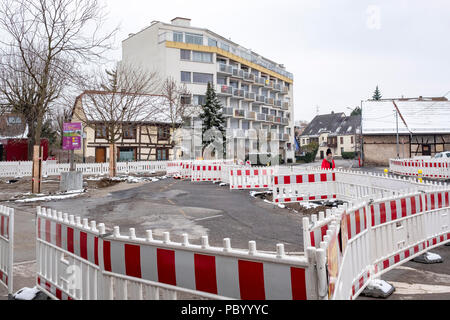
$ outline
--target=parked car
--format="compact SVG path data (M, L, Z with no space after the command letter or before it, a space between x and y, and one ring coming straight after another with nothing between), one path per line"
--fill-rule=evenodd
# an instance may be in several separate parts
M450 151L446 151L448 152L442 152L435 155L435 159L450 158Z

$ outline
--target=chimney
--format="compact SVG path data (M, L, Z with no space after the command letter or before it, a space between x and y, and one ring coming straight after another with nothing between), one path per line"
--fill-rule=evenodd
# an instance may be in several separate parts
M190 27L191 25L191 19L179 17L177 17L171 20L172 25L187 27Z

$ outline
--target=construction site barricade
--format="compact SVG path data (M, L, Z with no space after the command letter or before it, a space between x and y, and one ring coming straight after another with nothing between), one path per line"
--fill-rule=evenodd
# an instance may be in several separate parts
M420 169L423 173L423 177L432 179L445 180L450 179L450 159L390 159L390 171L395 174L407 176L417 177Z
M230 239L224 239L224 248L210 247L207 237L202 237L202 244L198 246L189 244L188 235L183 235L183 243L171 242L169 233L164 233L164 240L155 240L150 230L145 238L137 238L134 229L130 229L129 235L121 236L119 228L115 226L113 234L106 234L104 225L95 222L39 207L37 211L36 236L37 267L36 286L54 299L80 299L84 300L111 299L159 299L159 292L167 292L162 298L175 299L178 292L208 299L268 300L287 299L299 300L316 299L315 283L317 279L315 270L304 256L289 256L285 254L283 245L278 245L276 254L261 253L257 251L255 242L250 242L248 250L239 250L231 248Z
M233 190L263 189L270 189L273 184L273 178L274 168L268 167L235 167L230 169L230 189Z
M222 165L218 164L205 164L194 162L192 166L192 170L191 181L194 182L203 182L207 181L212 182L220 181L222 176Z
M285 203L320 200L331 199L336 199L336 186L334 182L336 181L336 176L335 172L326 172L316 173L274 176L273 191L273 203Z
M3 206L0 205L0 285L5 286L8 290L8 294L13 294L13 278L14 246L14 209Z

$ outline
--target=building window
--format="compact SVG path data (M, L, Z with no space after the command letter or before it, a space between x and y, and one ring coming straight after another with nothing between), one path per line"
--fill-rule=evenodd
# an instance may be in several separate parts
M191 72L189 72L181 71L181 82L185 82L190 83L192 82L191 76Z
M123 125L122 129L123 133L123 138L126 139L136 139L136 132L137 130L135 125Z
M158 127L158 140L169 140L170 138L170 127Z
M340 144L344 144L344 138L342 137L340 137Z
M185 39L186 43L199 45L203 45L203 36L201 35L189 33L186 33L185 35Z
M95 127L95 138L100 139L107 139L107 126L103 124L96 124Z
M169 160L169 149L163 148L158 148L157 151L156 160L159 161L165 161Z
M197 106L201 105L205 105L206 103L206 96L202 95L194 95L193 97L194 105L198 105Z
M191 96L187 95L188 96L181 96L180 99L180 104L183 105L190 105L191 103Z
M181 49L180 52L180 59L183 60L189 60L190 62L191 58L191 52L192 51L188 50Z
M176 42L183 42L183 33L179 32L173 32L173 41Z
M355 143L354 142L354 137L352 135L351 140L351 144Z
M213 59L213 57L212 53L203 52L193 51L193 61L195 62L212 63Z
M219 77L218 75L217 79L217 83L221 85L227 85L227 79L224 77Z
M208 46L215 47L217 47L217 40L209 38L208 39Z
M193 73L193 82L196 83L207 84L208 82L212 84L213 82L213 76L212 74L200 73Z
M7 120L8 124L21 124L22 122L21 118L16 116L8 116Z

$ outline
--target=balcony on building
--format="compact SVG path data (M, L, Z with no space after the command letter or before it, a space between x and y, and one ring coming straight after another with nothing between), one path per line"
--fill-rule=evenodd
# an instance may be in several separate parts
M245 118L245 110L234 109L234 117L237 118Z
M240 69L234 68L232 70L232 76L235 78L243 79L244 75L244 71Z
M266 104L274 106L274 98L269 97L265 99L265 102Z
M275 100L275 105L276 107L280 107L281 109L282 105L282 101L280 100Z
M266 121L266 114L261 113L257 113L257 120L260 121Z
M282 91L282 87L281 84L277 83L275 83L273 87L273 90L276 92L280 92Z
M264 86L265 82L265 79L261 77L255 77L255 85Z
M268 80L266 80L264 85L266 88L270 88L273 89L274 85L274 81Z
M218 85L217 88L217 95L226 96L231 96L233 93L233 87L225 85Z
M217 73L220 75L229 76L233 74L233 70L232 66L221 63L220 62L217 66Z
M245 118L249 120L256 120L256 112L252 111L245 111Z
M274 120L275 116L271 115L267 115L266 117L266 121L270 122L274 122Z
M232 117L234 113L233 112L233 108L229 107L224 107L222 110L224 116L227 117Z
M234 89L233 92L233 97L240 98L242 98L240 99L244 98L244 90L240 89Z
M247 72L244 72L243 77L244 81L245 81L253 83L255 80L255 75L251 73Z
M256 95L255 93L251 92L245 92L244 97L245 100L248 101L255 101Z
M282 118L280 117L275 117L275 121L276 123L280 123L281 125L282 121Z
M283 102L282 105L282 109L285 110L289 110L290 108L290 103L288 102Z
M254 105L259 104L265 104L265 101L266 97L261 95L256 95L256 98L254 103L253 103Z
M285 125L289 125L289 119L287 118L282 118L282 124Z

